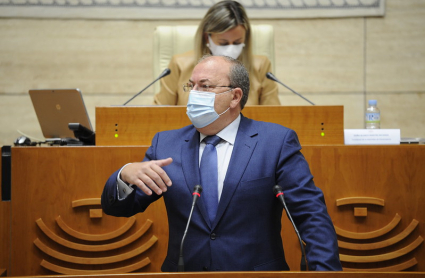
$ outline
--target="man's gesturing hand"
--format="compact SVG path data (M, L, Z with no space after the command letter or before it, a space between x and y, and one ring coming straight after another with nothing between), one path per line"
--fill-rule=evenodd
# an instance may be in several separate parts
M121 179L129 184L133 184L140 188L146 195L151 195L153 190L158 196L167 191L167 186L171 186L172 183L166 172L161 168L172 163L172 157L160 160L154 160L150 161L133 163L126 166L122 169L121 174Z

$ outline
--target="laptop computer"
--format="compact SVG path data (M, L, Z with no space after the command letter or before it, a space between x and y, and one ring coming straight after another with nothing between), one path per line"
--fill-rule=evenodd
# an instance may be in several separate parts
M90 130L93 131L90 121L83 99L81 91L78 89L36 89L28 91L31 98L43 135L46 139L46 141L59 140L65 138L75 138L73 131L68 128L69 123L78 123Z

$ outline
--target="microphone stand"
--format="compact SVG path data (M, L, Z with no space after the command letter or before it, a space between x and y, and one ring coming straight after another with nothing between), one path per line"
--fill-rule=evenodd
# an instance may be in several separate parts
M273 188L273 192L275 193L277 198L281 201L283 205L289 220L292 224L298 238L300 245L302 255L301 259L300 268L301 271L305 271L309 269L307 269L308 263L306 259L305 249L304 247L304 243L302 240L298 230L290 214L283 196L284 194L281 186L277 185L276 184Z
M193 195L192 207L191 208L184 234L181 241L179 258L178 265L178 272L184 272L184 264L183 251L184 241L186 237L190 222L193 212L196 202L202 192L202 187L199 185L195 185L192 195Z
M167 68L168 69L166 69L162 72L158 78L157 78L147 86L138 93L131 98L122 105L126 105L128 103L143 92L153 84L160 79L170 74L171 72L171 70Z
M300 94L296 92L289 87L284 84L280 81L270 72L269 71L266 75L267 78L276 82L280 84L288 89L295 94L299 96L308 102L313 105L315 105L315 104Z

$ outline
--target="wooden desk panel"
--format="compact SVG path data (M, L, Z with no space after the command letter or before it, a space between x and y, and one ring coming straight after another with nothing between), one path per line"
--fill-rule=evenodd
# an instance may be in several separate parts
M145 213L136 215L135 222L129 230L119 237L97 243L89 240L79 239L66 233L59 225L63 222L76 232L83 233L86 237L111 233L126 225L130 219L109 217L103 214L101 218L90 218L90 212L99 209L99 204L73 207L73 201L100 197L105 182L111 173L126 163L141 160L147 147L16 147L12 149L12 212L11 269L7 271L10 276L45 275L54 273L41 265L54 264L64 267L85 270L98 270L125 267L149 258L150 263L136 271L149 272L159 271L166 252L168 237L168 228L165 209L162 201L155 202ZM306 146L302 151L310 165L317 186L323 190L330 215L337 229L356 235L379 232L399 215L400 220L392 229L380 236L367 239L350 239L344 236L338 236L341 243L376 243L397 237L415 220L419 221L412 231L402 240L392 245L374 250L359 251L340 248L344 269L372 269L379 268L383 271L393 271L400 266L415 271L425 272L425 248L422 242L406 254L389 260L390 254L401 254L405 248L425 236L425 213L423 209L425 174L421 166L425 160L425 146ZM112 243L127 238L138 231L149 219L153 222L151 227L132 244L116 250L100 252L79 251L64 247L50 239L37 223L39 219L55 234L69 241L84 245L95 245ZM66 262L61 259L56 259L35 245L37 239L52 250L76 257L99 258L124 255L151 241L155 236L156 241L148 250L126 260L105 264L87 264ZM293 270L299 269L300 254L295 234L287 219L283 218L283 239L288 262ZM363 204L348 204L337 206L336 200L348 197L371 197L384 200L384 205ZM353 216L355 207L362 207L368 216ZM368 263L359 261L370 258L376 261ZM351 256L356 256L356 263Z
M9 265L9 254L10 232L10 201L0 201L0 276L7 272ZM2 171L0 170L0 182L2 179ZM0 169L1 169L2 165L2 161L0 158ZM0 193L1 195L1 190Z
M425 212L422 200L425 200L425 173L422 166L425 159L425 146L401 146L381 146L305 147L303 153L309 162L316 185L324 191L329 212L339 235L340 256L345 269L368 268L384 268L403 263L418 261L418 265L412 269L425 270L425 248L422 240L425 235ZM400 241L392 245L386 246L385 242L390 242L404 233L407 228L418 220L414 229ZM383 246L375 249L353 250L343 248L346 244L364 248L368 245ZM402 250L414 245L420 245L407 254L392 259L388 259ZM355 216L356 208L363 208L367 216ZM337 200L342 200L350 197L359 197L359 199L346 200L347 204L337 205ZM371 198L382 200L382 204L368 203ZM390 223L397 223L391 230Z
M48 255L35 245L34 241L38 239L42 244L55 251L75 257L97 258L108 257L127 253L149 242L154 235L158 239L151 248L141 254L125 260L125 265L139 262L146 258L151 258L151 263L142 270L147 271L158 271L165 256L168 233L166 221L158 226L157 220L165 217L162 203L158 202L148 209L149 213L137 215L135 222L124 236L120 236L109 240L97 242L92 240L80 239L72 235L67 234L58 224L57 217L71 229L79 233L91 235L101 235L111 233L128 223L129 219L111 217L104 215L100 218L90 218L90 211L100 209L100 204L96 204L73 207L73 201L95 198L100 198L103 186L110 174L129 161L139 161L143 158L146 147L133 148L125 147L108 148L90 147L22 147L13 149L12 154L13 179L12 190L12 250L11 255L12 265L9 275L15 276L28 275L46 275L54 273L39 265L45 262L72 269L91 270L97 270L121 267L120 262L100 264L91 264L74 263L56 259L52 255ZM63 246L50 239L41 229L36 221L41 220L48 229L61 238L74 243L91 246L116 242L136 233L146 222L149 218L155 221L147 231L133 243L115 250L100 252L90 252L75 250Z
M10 202L6 202L0 201L0 254L1 252L0 259L0 269L7 270L9 266L9 254L10 232Z
M186 114L186 106L160 106L140 107L122 106L120 107L96 107L96 146L150 145L153 137L157 132L165 130L177 129L191 124ZM256 120L277 123L295 130L302 145L329 145L344 144L343 123L343 106L247 106L242 110L243 115Z
M376 272L362 272L360 276L358 272L294 272L296 271L288 272L285 271L281 272L274 272L268 271L270 272L194 272L172 273L146 273L111 275L102 275L101 278L124 278L128 277L135 278L159 278L164 277L187 278L185 277L194 278L204 277L209 278L259 278L257 277L265 278L356 278L360 277L365 278L404 278L406 277L417 278L425 276L423 272L397 273L397 272L390 273ZM66 278L92 278L92 275L67 275ZM39 276L36 278L61 278L64 276L58 275L54 276Z

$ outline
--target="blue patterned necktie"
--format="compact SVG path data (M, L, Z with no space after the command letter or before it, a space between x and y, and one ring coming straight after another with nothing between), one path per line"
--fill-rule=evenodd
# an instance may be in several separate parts
M203 140L206 144L205 148L202 155L200 166L201 186L202 184L203 189L208 213L211 223L214 221L216 215L218 204L218 181L217 154L215 146L221 141L221 138L215 135L213 136L206 136Z

